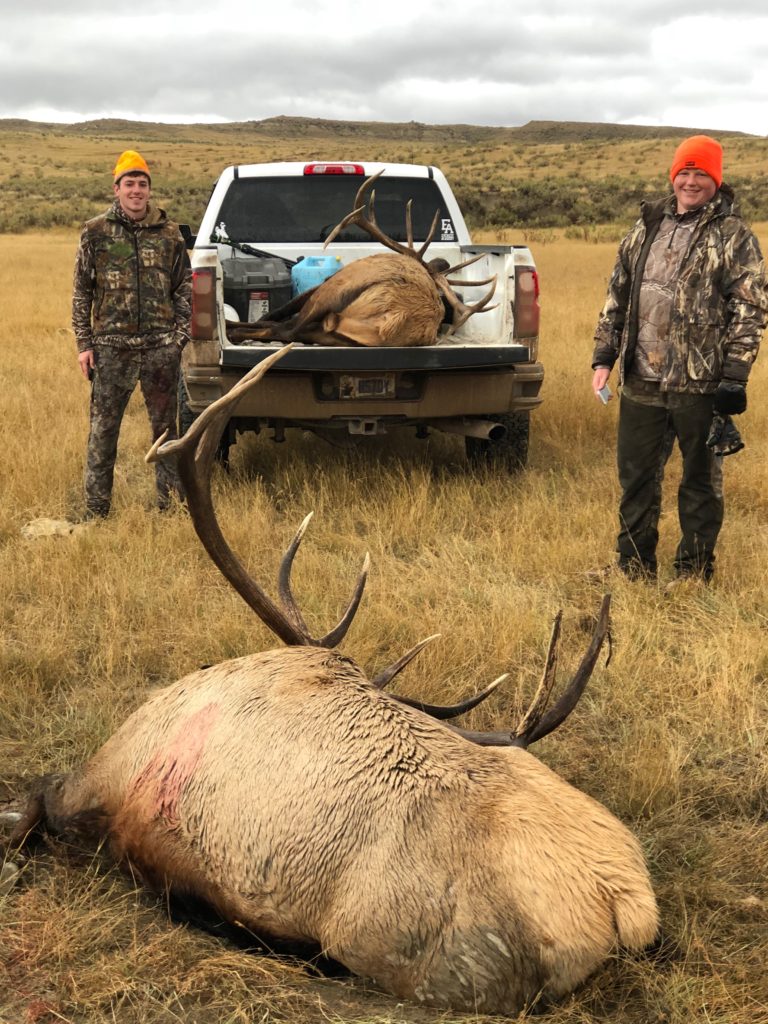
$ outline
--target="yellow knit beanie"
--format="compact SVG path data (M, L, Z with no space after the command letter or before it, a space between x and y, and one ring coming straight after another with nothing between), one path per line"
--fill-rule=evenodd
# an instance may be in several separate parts
M114 169L114 181L116 185L120 178L126 174L131 173L141 173L147 176L151 184L151 178L148 166L144 159L138 152L131 150L127 150L120 155Z

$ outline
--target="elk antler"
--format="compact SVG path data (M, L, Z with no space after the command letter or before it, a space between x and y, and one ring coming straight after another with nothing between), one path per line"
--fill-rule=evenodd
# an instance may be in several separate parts
M378 673L371 682L373 686L379 689L386 689L394 677L408 665L412 659L418 655L432 640L439 638L441 634L434 634L421 641L390 665Z
M206 409L193 423L182 439L166 441L167 432L156 441L145 457L147 462L176 457L179 474L185 489L193 525L206 551L228 581L271 631L287 644L330 647L339 643L347 632L362 595L370 562L367 554L357 581L350 604L337 626L320 639L312 637L294 601L290 586L290 573L293 560L309 521L309 516L305 519L283 558L279 573L279 590L284 609L278 608L250 575L226 542L217 521L211 494L211 471L219 441L232 409L246 391L260 380L271 366L289 351L290 345L271 355L250 371L225 395Z
M412 698L390 694L396 701L417 709L438 720L445 720L459 716L471 710L485 700L495 691L498 686L509 678L509 674L505 672L480 692L454 705L445 706L428 704Z
M412 219L412 199L407 202L405 215L407 245L402 245L385 234L377 224L375 213L375 192L371 188L384 172L380 171L365 181L359 188L355 198L354 208L327 236L323 248L327 247L345 227L353 223L368 233L371 237L396 253L416 259L430 275L439 291L452 308L454 315L448 334L453 333L474 314L496 308L488 305L495 291L497 276L479 281L451 281L447 276L471 265L483 257L482 253L447 269L443 272L431 267L423 257L436 232L441 210L436 211L426 239L418 250L414 246ZM451 287L459 284L472 287L491 284L490 290L474 305L466 305Z
M452 334L470 318L473 314L497 308L498 303L492 306L487 306L495 292L497 280L497 274L491 278L476 282L462 282L456 281L450 282L443 274L434 273L433 278L441 293L453 309L454 313L453 321L447 333ZM491 282L491 286L488 292L474 305L467 305L459 297L452 288L452 284L463 284L467 286L477 286Z
M508 674L503 674L486 687L483 691L455 705L446 706L429 704L415 699L390 693L389 696L401 703L419 710L439 720L444 720L464 714L478 705L493 693L498 686L508 678ZM421 641L386 668L381 671L371 680L371 684L378 689L385 690L395 676L407 666L413 658L417 655L433 640L438 638L441 634L434 634Z
M423 255L434 237L439 219L440 211L436 211L426 239L418 251L414 248L411 215L411 200L406 207L406 230L409 245L402 245L385 234L378 226L375 215L375 192L371 192L370 199L366 195L384 171L380 171L365 181L359 188L354 201L354 208L328 235L323 245L324 250L344 228L353 223L383 245L399 254L409 256L423 264ZM370 214L365 216L366 205Z
M610 594L606 594L603 599L590 644L575 673L559 700L546 712L546 707L555 682L562 613L558 613L554 623L548 653L542 678L533 700L514 732L475 732L451 727L465 738L484 746L516 746L525 748L558 728L576 706L592 673L604 641L610 637L609 628Z

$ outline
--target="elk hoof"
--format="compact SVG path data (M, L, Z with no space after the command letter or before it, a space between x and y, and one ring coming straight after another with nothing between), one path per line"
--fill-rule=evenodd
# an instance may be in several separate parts
M21 872L18 866L12 862L9 861L2 864L0 868L0 898L9 893L19 879Z
M14 828L22 818L22 813L15 811L5 811L0 813L0 828Z

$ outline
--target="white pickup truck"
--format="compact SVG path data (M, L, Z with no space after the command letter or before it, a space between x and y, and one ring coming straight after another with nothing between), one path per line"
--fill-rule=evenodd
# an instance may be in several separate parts
M453 334L449 307L436 344L422 347L297 345L237 406L223 440L223 455L241 432L269 429L276 440L283 440L286 428L296 427L343 439L386 433L389 427L411 425L421 437L436 429L465 436L467 456L474 462L494 461L515 470L527 461L530 411L539 404L544 369L537 359L539 320L538 280L532 255L526 246L473 244L455 198L443 174L432 166L346 162L294 162L234 166L224 170L213 190L196 238L192 238L193 300L192 337L183 354L182 421L183 425L231 388L251 368L280 346L281 342L242 340L242 325L262 318L291 299L291 268L300 260L324 254L323 243L331 231L352 209L357 191L364 179L383 171L376 185L376 219L383 232L396 241L406 243L405 205L412 199L413 238L416 245L427 237L435 211L439 210L438 230L428 251L428 259L443 257L452 267L479 254L480 260L464 273L469 281L497 277L494 309L475 314ZM333 240L328 251L341 265L386 249L352 224ZM456 286L464 303L476 303L488 288Z

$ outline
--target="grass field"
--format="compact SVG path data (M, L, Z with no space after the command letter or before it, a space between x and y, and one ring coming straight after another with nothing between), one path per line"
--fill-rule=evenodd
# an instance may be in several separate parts
M615 251L615 241L581 240L550 231L534 245L543 292L542 358L546 366L545 403L534 415L530 467L518 476L470 474L460 439L393 437L351 454L299 435L280 447L260 438L235 448L232 474L214 481L220 520L254 575L272 590L280 554L306 512L316 512L295 569L296 588L311 627L334 622L366 549L374 563L365 599L342 650L372 673L429 633L443 633L403 676L400 691L449 703L509 670L512 683L468 718L469 726L502 728L532 692L545 655L551 618L564 608L564 678L586 644L584 619L597 610L603 588L588 572L612 560L618 494L614 466L615 404L599 406L589 394L591 335ZM614 642L612 663L598 669L573 718L535 751L549 766L611 808L639 837L647 855L673 955L663 963L616 957L565 1005L540 1019L548 1024L765 1024L768 1018L768 759L766 755L768 696L768 490L766 483L768 360L756 365L742 423L747 449L726 463L726 519L713 586L664 593L677 536L675 496L677 456L668 469L661 534L662 578L657 586L612 579ZM19 529L33 518L71 516L81 509L81 475L87 428L87 386L79 375L68 325L74 231L5 235L0 290L0 330L3 342L0 489L0 799L11 797L39 772L72 769L93 752L150 690L198 666L274 646L274 641L208 562L186 517L152 512L153 485L143 457L148 441L144 410L135 396L121 438L113 517L76 535L26 541ZM10 1024L319 1021L374 1024L453 1021L459 1018L398 1004L358 982L313 979L295 965L247 954L199 932L170 925L164 908L117 872L50 842L27 864L21 883L0 899L0 1021Z

